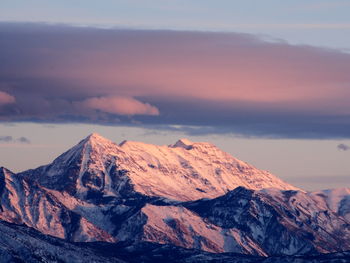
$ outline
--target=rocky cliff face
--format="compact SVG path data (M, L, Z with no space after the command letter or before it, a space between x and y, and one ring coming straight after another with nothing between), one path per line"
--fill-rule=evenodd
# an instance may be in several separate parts
M11 172L4 168L0 168L0 219L11 223L27 225L45 234L76 242L100 241L114 243L130 242L134 244L145 242L165 244L211 252L230 252L261 256L327 253L350 250L349 189L341 189L309 193L292 186L267 172L259 170L246 163L238 160L209 143L193 143L187 140L180 140L171 146L158 146L126 141L118 145L96 134L92 134L56 159L51 164L17 174Z
M350 226L348 221L340 215L335 206L332 210L328 204L326 195L321 195L292 190L285 191L275 189L253 190L239 187L223 196L209 200L201 200L187 204L186 206L193 211L210 222L224 229L237 229L241 236L249 238L254 242L255 246L260 248L267 255L288 254L286 255L305 254L312 254L318 252L332 252L341 251L350 247Z

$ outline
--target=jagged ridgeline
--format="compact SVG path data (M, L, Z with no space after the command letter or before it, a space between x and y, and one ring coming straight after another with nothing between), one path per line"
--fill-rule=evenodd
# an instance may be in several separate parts
M210 143L196 143L183 139L169 146L158 146L137 142L125 141L118 145L96 134L92 134L49 164L35 169L16 174L4 168L0 168L0 219L12 224L23 224L39 231L43 234L61 238L68 242L93 242L98 241L116 244L153 244L187 248L216 253L228 252L260 256L285 255L312 255L350 250L350 189L342 189L314 192L306 192L283 181L268 172L260 170L229 155Z

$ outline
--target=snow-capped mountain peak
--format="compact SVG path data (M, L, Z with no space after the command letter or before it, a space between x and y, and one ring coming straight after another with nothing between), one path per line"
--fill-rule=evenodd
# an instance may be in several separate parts
M91 133L90 135L86 137L83 141L86 143L97 144L101 145L105 145L108 144L113 143L112 141L104 137L97 133Z
M269 173L258 169L229 155L210 143L197 143L184 139L178 140L175 144L167 146L161 146L131 141L124 141L119 145L97 134L93 133L53 161L53 163L30 171L31 177L36 177L45 186L51 189L64 190L83 198L93 193L105 196L119 196L127 191L130 195L133 191L148 196L157 196L182 201L196 200L202 198L211 198L219 196L239 186L243 186L252 189L259 189L271 187L285 190L297 188L283 181Z

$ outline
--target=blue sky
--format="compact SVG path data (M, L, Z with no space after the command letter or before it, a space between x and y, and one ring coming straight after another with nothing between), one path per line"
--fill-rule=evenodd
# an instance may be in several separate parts
M224 31L246 32L265 35L274 38L281 38L291 43L300 44L318 45L345 49L350 48L350 22L349 15L350 1L320 1L316 0L302 1L298 0L288 1L254 0L241 1L227 0L223 1L193 0L146 0L142 1L132 0L106 0L102 1L92 0L55 1L35 0L1 0L0 21L13 21L63 23L85 25L96 25L104 27L114 26L139 28Z
M320 1L316 0L302 1L298 0L288 1L268 0L262 1L254 0L240 1L228 0L224 1L192 0L146 0L142 1L132 0L107 0L101 1L93 0L64 0L60 1L30 0L26 1L16 0L2 0L3 20L31 21L70 22L84 23L118 24L123 21L122 25L133 23L140 25L151 25L162 28L166 26L184 21L184 26L189 27L197 26L206 29L206 24L224 24L228 25L239 24L256 24L260 23L271 24L321 24L348 23L346 7L350 7L348 1Z
M101 1L83 0L39 1L1 0L0 8L0 57L3 62L0 66L0 165L18 171L45 164L92 132L97 132L117 142L127 139L159 144L170 144L182 137L190 137L192 141L210 141L232 154L297 185L309 189L349 186L350 167L349 163L350 151L336 148L340 144L350 145L350 71L350 1L255 1L143 0L107 0ZM20 139L27 138L30 142Z

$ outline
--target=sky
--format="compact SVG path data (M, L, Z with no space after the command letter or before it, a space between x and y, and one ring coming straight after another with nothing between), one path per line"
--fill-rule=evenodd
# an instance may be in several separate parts
M170 144L183 137L187 137L194 141L210 141L233 155L258 167L269 171L297 186L307 189L350 187L350 106L348 102L350 98L350 1L267 1L131 0L79 1L2 0L0 4L0 149L0 164L16 172L45 164L92 132L97 132L117 142L127 139L159 144Z

